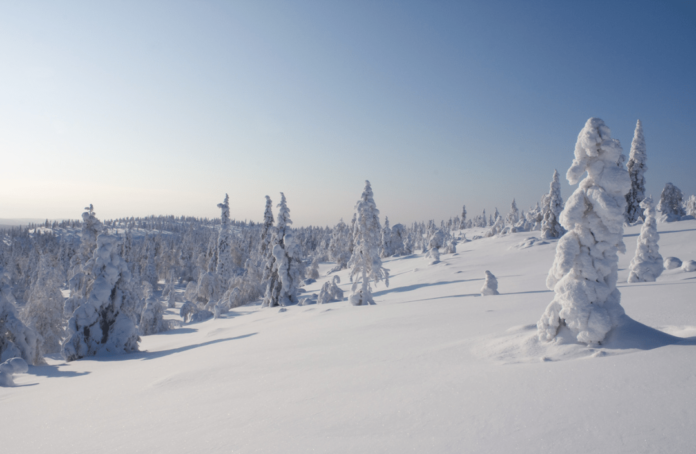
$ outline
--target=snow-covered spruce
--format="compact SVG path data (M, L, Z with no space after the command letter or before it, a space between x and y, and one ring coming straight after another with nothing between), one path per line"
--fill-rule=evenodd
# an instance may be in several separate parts
M563 228L559 222L559 217L563 207L563 201L561 196L560 187L559 174L555 168L552 179L549 192L543 199L543 203L541 229L543 239L553 239L560 238L564 233Z
M66 361L71 361L103 352L110 353L123 353L137 350L140 339L134 320L134 311L135 301L132 288L131 276L126 263L120 256L116 237L101 233L97 239L97 247L92 257L83 267L83 272L90 277L85 298L75 310L68 323L68 337L62 347L61 353Z
M223 292L227 289L235 271L235 268L232 255L232 233L230 223L229 197L227 193L223 202L216 206L221 209L221 226L218 234L216 274Z
M391 240L392 233L390 228L389 223L388 217L385 217L385 221L384 226L382 230L381 243L381 258L387 258L393 255Z
M64 318L69 318L85 296L86 288L88 277L84 275L83 270L84 265L92 256L97 246L97 238L103 227L101 223L96 216L91 203L82 214L83 219L80 240L80 246L76 254L71 257L70 264L70 269L68 273L68 281L70 292L70 297L65 300L63 312Z
M336 262L335 272L346 268L351 255L351 246L352 242L351 237L351 231L341 218L337 225L332 230L328 254L330 260Z
M46 253L41 256L38 267L36 280L32 287L28 301L21 311L21 317L25 324L36 332L41 337L40 347L41 355L45 355L60 352L61 343L65 335L63 312L65 299L62 294L60 288L63 281L59 263L57 263L56 257Z
M691 195L684 204L686 215L696 218L696 195Z
M34 330L26 326L17 316L15 299L12 293L9 276L0 266L0 363L15 357L22 357L29 365L37 365L45 363L40 352L40 338Z
M281 193L281 201L278 205L279 209L277 226L274 232L272 243L272 255L268 259L267 268L272 271L268 281L262 307L284 306L298 303L297 293L301 285L304 274L304 267L301 248L295 240L291 227L290 211L283 193Z
M686 213L682 205L683 203L683 195L680 189L671 183L667 183L664 188L661 194L660 200L657 206L657 209L662 215L660 219L663 222L671 222L680 220Z
M462 210L459 229L465 229L467 224L466 225L467 218L466 220L467 214L467 213L465 205L463 205Z
M635 255L630 264L628 281L629 283L640 282L654 282L664 269L662 256L660 255L658 246L659 236L657 229L656 211L653 205L653 200L649 197L640 202L640 207L644 209L644 221L637 242L637 246Z
M324 304L335 301L341 301L344 296L343 290L339 288L337 284L340 283L340 278L338 275L334 275L333 278L325 282L322 287L320 291L319 295L317 299L317 304Z
M520 213L518 208L516 204L516 200L513 198L510 211L506 217L506 225L510 226L514 229L514 228L518 222L520 217Z
M11 387L15 385L13 378L14 374L24 373L28 372L28 365L26 361L20 357L15 357L5 361L0 364L0 387Z
M626 222L630 224L635 223L640 217L642 211L640 205L641 201L645 198L645 180L644 175L648 168L646 164L647 159L646 150L641 121L637 119L637 122L631 147L627 167L631 183L631 188L626 197L627 203Z
M499 295L498 288L498 283L496 278L490 271L486 270L485 273L485 279L484 284L481 290L481 296L494 295Z
M147 299L140 318L140 322L138 326L142 335L148 335L160 333L168 330L172 328L172 324L163 318L166 309L162 303L156 299L154 295L150 295Z
M356 204L356 220L354 234L354 247L352 256L348 265L351 269L350 276L353 282L352 292L348 300L355 306L375 304L372 294L370 281L378 282L384 280L387 288L389 284L389 273L387 269L383 268L380 256L380 236L381 231L379 219L379 212L374 201L370 182L366 180L364 190L360 199Z
M426 244L427 244L427 251L425 257L429 259L429 264L435 264L440 262L440 256L439 249L444 246L445 240L445 234L439 229L434 229L430 234Z
M679 258L675 257L667 257L666 259L665 257L663 264L665 269L668 270L679 268L682 266L682 262Z
M599 344L611 329L617 325L624 311L620 303L620 293L616 287L618 268L618 251L625 252L625 246L622 240L626 202L625 195L631 187L627 170L617 165L622 152L620 143L611 137L610 130L600 118L590 118L579 134L575 149L575 158L567 173L567 180L573 185L580 182L579 186L569 198L560 216L561 224L568 232L557 243L555 260L547 278L547 288L555 290L555 296L537 324L539 339L549 341L554 339L562 326L567 326L578 341L589 344ZM586 171L587 177L579 181Z
M395 224L392 228L392 237L391 241L393 256L401 256L409 254L410 250L406 247L407 239L407 235L406 228L401 224Z
M227 292L221 301L214 305L213 310L214 318L219 318L223 315L229 312L229 310L237 305L236 303L242 291L237 287L231 289L231 291Z

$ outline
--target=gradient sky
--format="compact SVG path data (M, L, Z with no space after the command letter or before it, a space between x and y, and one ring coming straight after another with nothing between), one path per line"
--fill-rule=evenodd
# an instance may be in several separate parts
M261 221L267 193L277 204L280 190L285 192L295 225L333 225L342 217L349 220L367 178L371 181L378 209L394 223L447 218L459 214L463 203L471 215L497 208L505 215L514 196L525 210L547 191L554 167L563 175L571 164L576 137L589 116L603 118L628 155L637 118L642 120L648 153L647 192L657 197L668 180L688 195L696 193L696 3L692 1L484 1L478 2L410 1L22 1L0 0L0 218L78 218L84 206L92 202L100 219L161 214L219 217L218 203L229 193L233 218ZM563 198L573 191L564 180Z

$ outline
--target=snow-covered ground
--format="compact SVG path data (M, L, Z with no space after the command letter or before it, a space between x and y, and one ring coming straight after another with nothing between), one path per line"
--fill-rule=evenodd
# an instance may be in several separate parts
M80 360L67 364L56 358L15 378L18 388L0 388L0 453L189 453L193 452L300 453L693 453L696 447L696 272L666 271L653 283L626 284L628 265L634 253L640 226L626 229L627 254L620 256L619 286L628 319L597 349L571 343L538 343L535 324L554 295L544 284L554 256L556 241L528 241L539 232L513 234L502 238L486 238L458 245L458 254L444 254L435 266L421 255L384 260L391 272L390 287L375 287L376 306L354 307L347 302L268 309L252 306L233 309L226 318L187 325L164 334L143 337L140 353ZM659 225L661 255L696 260L696 220ZM497 277L500 295L480 297L486 269ZM306 288L309 293L317 293L327 276ZM347 271L341 271L341 289L349 290Z

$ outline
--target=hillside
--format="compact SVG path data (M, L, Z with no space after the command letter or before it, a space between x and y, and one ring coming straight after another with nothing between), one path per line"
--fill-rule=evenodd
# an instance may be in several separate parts
M226 318L187 325L163 334L143 337L140 353L87 359L66 363L56 357L16 378L17 388L0 388L4 452L47 453L164 453L217 452L268 453L490 453L688 453L696 446L696 400L695 388L696 330L696 273L668 270L654 283L626 284L627 270L640 226L626 228L627 254L620 256L619 288L629 320L598 349L572 343L539 344L534 325L554 295L544 284L555 253L555 241L530 243L536 231L460 243L455 254L443 254L440 263L431 266L421 254L384 260L391 277L388 289L381 284L374 289L377 306L353 307L348 302L266 309L254 304L233 309ZM662 256L696 260L696 220L659 225ZM480 297L485 269L497 276L501 295ZM327 278L323 273L319 281L305 288L315 294ZM341 289L349 289L347 271L341 271ZM169 309L169 316L178 319L178 311Z

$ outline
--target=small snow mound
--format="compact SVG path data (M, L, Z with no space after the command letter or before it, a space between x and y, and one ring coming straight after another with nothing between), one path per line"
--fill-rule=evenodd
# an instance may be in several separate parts
M278 313L286 312L287 310L287 308L283 307L281 307L278 311Z
M681 267L683 262L679 259L675 257L666 257L663 262L665 269L669 270Z
M696 261L692 260L687 260L689 261L684 261L681 267L683 271L687 272L691 272L696 271Z
M20 373L26 373L28 370L28 366L27 362L23 359L19 357L15 357L7 360L0 365L0 386L5 387L10 387L15 385L13 378L14 375Z
M571 330L563 325L553 340L548 342L539 340L535 325L516 326L508 329L504 335L485 339L474 348L474 353L481 358L504 364L531 363L571 360L592 357L601 357L653 349L679 343L696 344L696 338L685 338L666 333L639 323L627 316L623 316L618 325L608 333L599 350L577 341ZM681 327L677 332L683 336L696 332L696 327Z
M515 246L515 248L521 249L525 249L534 246L549 244L548 242L536 237L529 237Z

